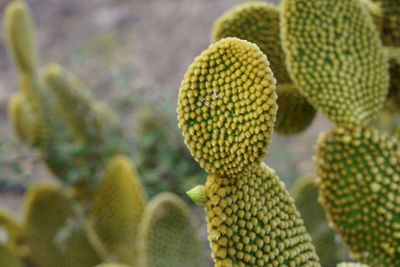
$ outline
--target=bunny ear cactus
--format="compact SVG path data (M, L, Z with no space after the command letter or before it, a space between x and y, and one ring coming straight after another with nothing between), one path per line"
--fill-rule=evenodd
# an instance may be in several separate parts
M328 221L325 215L325 212L318 200L318 188L316 184L316 175L308 174L297 179L292 189L292 194L294 198L296 206L298 208L307 230L310 234L321 262L322 266L328 266L334 262L336 262L341 258L343 250L339 245L335 239L335 234L332 229L330 229Z
M68 238L61 244L57 242L57 237L70 220L74 219L74 212L66 196L58 189L52 186L38 186L31 188L27 194L25 205L24 224L24 237L29 248L29 253L28 257L37 265L43 267L52 267L56 266L65 267L71 266L82 267L93 266L100 263L100 259L96 251L94 251L84 232L79 230L70 234Z
M316 114L316 110L312 107L304 96L296 89L292 83L285 84L278 84L276 89L278 96L277 103L279 108L277 114L276 124L275 128L276 132L283 135L287 135L296 134L301 132L305 130L312 122Z
M189 68L181 85L178 102L178 121L186 143L193 156L209 174L205 187L197 187L195 196L207 196L205 201L209 238L212 254L216 266L264 266L269 263L277 266L284 263L290 266L320 266L309 236L291 198L274 171L260 162L267 152L273 130L277 107L276 103L275 80L266 57L255 44L236 38L225 38L213 44L199 56L195 60Z
M334 228L339 234L344 242L349 248L353 257L361 262L374 266L400 266L400 205L399 191L400 171L400 146L396 139L383 136L370 127L354 127L350 128L338 127L326 134L321 135L317 148L317 156L316 161L319 180L320 197Z
M258 45L263 53L267 55L272 70L277 80L278 84L277 92L278 96L278 106L279 108L276 120L276 129L277 133L287 135L299 133L307 128L311 123L315 115L316 111L296 89L291 80L287 71L285 61L285 56L281 46L280 31L280 11L279 7L263 2L254 1L241 4L228 11L215 21L212 40L217 41L226 37L235 37L252 42Z
M388 55L390 68L389 67L390 77L390 81L389 92L387 102L387 106L391 111L395 111L400 112L400 47L396 48L392 47L387 47L386 50Z
M157 267L184 266L203 267L202 244L195 234L196 230L191 221L190 210L188 206L177 196L171 193L161 193L152 199L147 206L144 212L139 226L139 230L137 240L138 246L137 265L143 267Z
M386 98L389 79L387 60L377 31L366 9L356 0L318 0L314 1L300 0L285 0L282 7L282 27L281 34L289 72L296 86L312 105L319 109L335 123L343 126L366 125L375 117L382 107Z
M35 30L32 18L28 8L24 1L17 0L10 3L7 7L5 13L5 18L4 23L7 43L12 57L19 72L33 75L38 61L36 40L35 39Z
M147 202L146 194L130 161L126 156L118 155L111 160L107 167L106 172L95 193L92 211L92 218L94 229L97 234L99 239L104 245L109 253L123 262L130 263L133 261L134 241L138 233L138 226Z

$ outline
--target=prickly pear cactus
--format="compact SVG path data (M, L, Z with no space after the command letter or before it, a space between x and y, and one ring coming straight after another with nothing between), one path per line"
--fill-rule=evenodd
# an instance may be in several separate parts
M207 215L207 224L212 255L216 266L264 266L270 264L277 266L284 263L290 266L319 266L318 258L293 201L274 171L260 162L267 152L273 130L277 107L276 103L275 82L266 57L255 44L236 38L225 38L213 44L199 56L189 68L181 85L178 102L178 112L179 126L182 130L185 142L194 157L209 174L205 187L197 187L195 195L200 196L205 194L197 191L204 190L207 197L205 203Z
M338 127L326 134L322 134L317 146L317 156L316 161L319 180L320 197L334 228L351 251L352 257L371 266L400 266L400 226L399 222L400 210L399 206L400 200L398 195L400 176L400 148L397 140L380 134L370 127L356 127L348 128Z
M293 84L290 83L286 84L278 84L277 87L278 101L277 99L278 109L275 129L277 133L284 135L288 135L295 134L299 133L305 130L312 122L316 114L316 110L312 107L304 96L295 88Z
M202 245L196 234L196 229L191 221L190 210L188 206L177 196L171 193L161 193L151 200L145 210L139 226L137 241L138 247L137 262L137 266L146 267L192 266L195 267L203 267Z
M368 265L357 263L341 263L336 266L338 267L369 267Z
M388 55L389 61L390 84L388 97L386 105L389 110L392 111L400 112L400 47L396 48L392 47L387 47L386 50Z
M372 0L379 5L382 12L382 26L381 33L382 39L385 45L391 46L395 46L400 47L400 0Z
M98 265L95 267L131 267L131 266L123 264L115 263L105 263L103 264Z
M95 230L100 240L107 249L109 253L123 262L132 263L134 257L133 253L135 244L135 240L138 232L138 226L147 202L147 198L143 187L129 159L121 155L117 155L111 160L107 167L106 172L95 193L91 216Z
M24 238L29 248L29 253L28 257L37 265L43 267L55 267L53 266L67 267L71 266L82 267L93 266L100 263L100 259L98 254L92 247L82 229L77 229L77 231L69 233L68 237L62 242L57 242L61 232L70 221L74 219L74 212L66 196L58 189L52 186L43 185L31 188L28 193L25 201L24 222Z
M297 88L310 102L314 106L328 116L330 120L339 125L345 126L366 125L376 116L383 105L386 97L389 79L387 62L378 33L366 9L356 0L318 0L314 1L300 0L284 0L282 8L282 24L281 35L289 72Z

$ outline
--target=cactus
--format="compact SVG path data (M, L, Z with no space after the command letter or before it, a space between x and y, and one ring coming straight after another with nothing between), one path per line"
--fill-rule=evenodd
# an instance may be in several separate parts
M23 265L21 260L15 251L14 251L9 247L2 244L0 244L0 266L9 267L21 267L25 266Z
M281 36L290 74L296 86L312 105L322 111L333 122L343 126L366 125L376 116L383 105L386 97L389 79L387 62L378 33L366 9L356 0L340 0L336 1L324 0L313 1L301 0L286 1L283 2Z
M31 75L35 72L35 68L38 60L35 36L35 30L31 15L27 6L24 1L17 0L10 3L5 10L4 22L6 37L7 44L10 50L13 59L18 69L21 73L25 73Z
M135 241L138 231L138 226L147 202L147 198L145 192L129 159L124 156L119 155L114 157L108 165L104 176L95 193L91 215L95 231L109 253L123 262L132 264Z
M95 267L129 267L131 266L123 264L115 263L105 263L103 264L98 265Z
M277 92L278 96L277 103L279 108L277 114L276 124L275 128L276 132L283 135L287 135L299 133L306 129L312 122L316 114L316 110L312 107L304 96L295 88L293 84L287 83L289 84L278 84L277 88Z
M387 101L386 105L389 110L391 111L400 112L400 48L388 47L386 49L388 56L390 69L389 67L390 77L390 81L389 92Z
M316 163L319 180L320 195L328 216L334 227L350 250L353 258L372 266L398 266L400 262L400 225L398 221L400 215L398 191L400 175L399 160L400 150L398 140L380 134L371 127L354 127L350 128L338 127L321 137L318 143Z
M14 217L8 210L1 208L0 209L0 245L3 245L8 247L15 248L21 240L22 236L22 228Z
M336 262L340 259L343 253L343 248L339 245L335 239L335 234L332 229L330 229L328 221L325 215L324 209L318 201L318 188L316 184L316 175L312 174L307 174L297 179L291 191L295 201L296 206L298 208L307 230L310 234L321 262L322 266L329 266L330 263Z
M306 232L302 221L292 199L273 170L261 163L263 158L267 152L274 125L276 110L275 80L266 57L255 44L236 38L225 38L213 44L199 56L195 60L189 68L181 85L178 102L178 114L179 126L182 130L185 142L194 157L209 174L206 184L207 199L205 203L209 238L213 259L217 266L264 266L269 263L277 266L285 262L290 266L320 266L310 237Z
M368 265L357 263L341 263L336 266L338 267L369 267Z
M400 46L400 0L372 0L379 5L382 12L382 23L381 36L384 44L390 46Z
M139 226L139 230L137 240L138 245L137 266L146 267L192 266L195 267L202 267L203 263L202 258L201 243L194 234L195 230L191 220L189 207L178 197L171 193L161 193L151 200L145 210Z
M226 37L235 37L249 41L258 45L264 54L266 54L271 65L270 66L277 80L278 84L277 92L278 96L278 112L276 120L276 133L286 135L299 133L307 128L311 123L315 115L315 110L301 94L297 91L292 82L286 69L285 56L282 49L280 37L280 9L274 5L263 2L254 1L241 4L228 11L215 21L213 32L213 40L216 41Z
M74 218L74 212L66 196L58 189L52 186L43 186L32 187L27 194L24 207L24 237L29 248L29 258L36 264L42 267L65 266L83 267L92 266L100 263L99 255L93 249L87 238L85 233L81 231L72 232L61 245L57 241L57 237L62 229L66 226L68 222Z

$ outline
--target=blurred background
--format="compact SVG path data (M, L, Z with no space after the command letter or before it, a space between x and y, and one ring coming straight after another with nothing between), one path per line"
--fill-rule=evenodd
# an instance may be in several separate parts
M192 159L184 144L178 128L175 112L178 92L184 73L194 58L210 45L210 35L214 20L225 11L242 1L236 0L87 0L26 0L32 11L37 28L41 65L53 62L60 63L86 84L94 97L107 103L119 114L125 134L124 147L128 149L148 193L152 195L165 190L176 192L190 202L183 193L196 184L205 182L206 175ZM18 141L7 118L7 101L12 92L17 90L15 71L5 51L3 31L1 29L0 45L0 203L19 213L22 198L26 188L40 180L54 180L33 151ZM330 129L330 125L326 118L319 114L311 127L301 134L290 137L274 136L269 154L265 159L267 164L275 169L288 188L292 186L294 180L303 174L313 172L313 147L320 132ZM196 209L199 218L195 220L203 225L205 215L201 207ZM3 14L4 8L9 1L0 0L0 13Z

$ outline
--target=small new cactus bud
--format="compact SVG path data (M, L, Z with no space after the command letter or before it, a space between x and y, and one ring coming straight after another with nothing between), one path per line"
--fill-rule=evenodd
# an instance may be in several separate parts
M195 204L200 205L204 205L204 204L207 199L207 194L206 189L204 185L198 185L185 193L188 195L188 196Z
M18 71L31 75L34 73L37 62L37 49L35 37L35 31L34 26L29 9L25 2L20 0L15 0L8 4L5 11L4 20L4 31L6 35L6 41L7 45Z
M323 112L330 120L339 125L346 126L367 125L379 112L383 105L386 98L389 82L388 65L379 35L368 12L358 0L317 0L313 1L303 0L284 0L282 7L282 27L281 35L289 72L297 89L305 96L312 105Z

